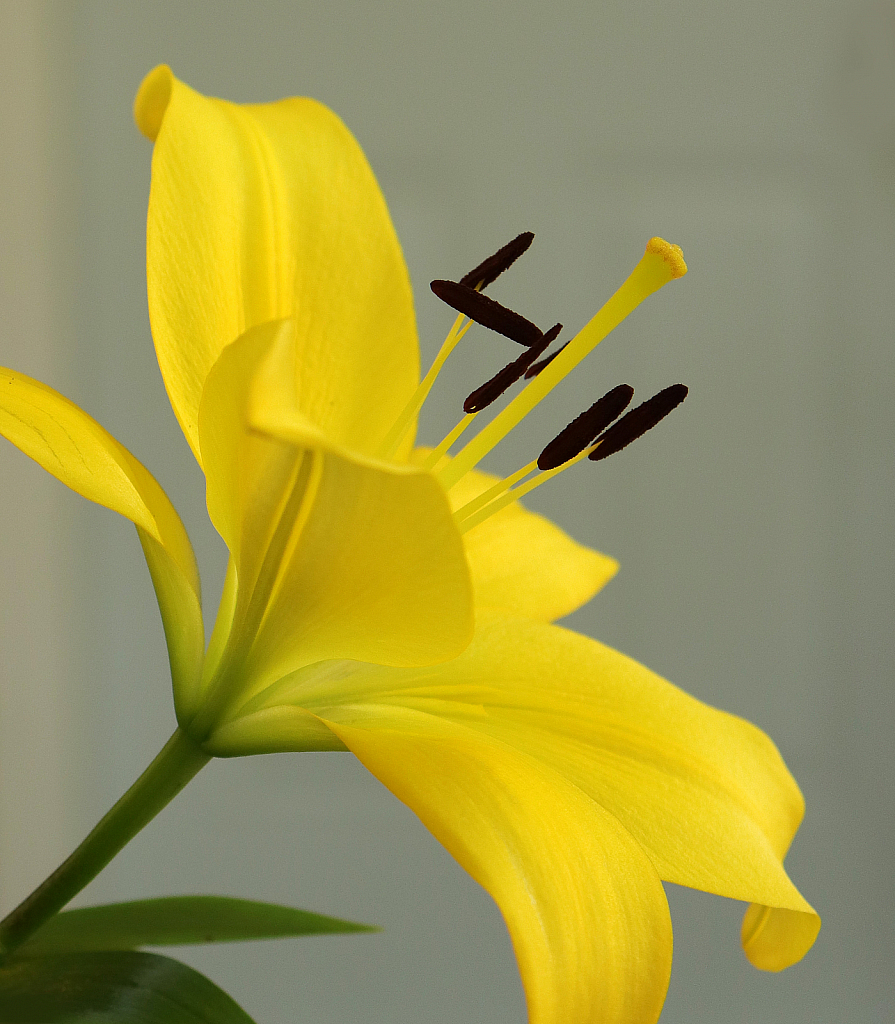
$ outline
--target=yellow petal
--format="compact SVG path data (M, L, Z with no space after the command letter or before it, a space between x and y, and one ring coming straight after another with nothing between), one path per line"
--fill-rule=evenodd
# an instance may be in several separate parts
M803 815L802 796L771 740L753 725L701 703L630 659L590 639L553 626L478 616L476 637L464 654L449 664L420 671L389 672L368 667L354 672L312 669L272 687L265 704L295 704L312 711L338 703L376 702L426 710L457 722L530 755L570 781L615 816L642 846L662 879L773 908L768 916L750 910L743 935L747 952L756 966L778 970L803 956L817 934L820 920L786 875L782 861Z
M150 315L160 365L174 410L198 458L198 407L206 376L224 348L251 327L273 319L295 318L299 354L296 383L305 413L333 439L362 452L373 452L412 392L418 378L418 352L410 286L403 257L379 187L356 141L335 114L311 99L288 99L264 105L241 106L199 95L161 65L146 77L135 102L136 123L155 142L147 233L147 269Z
M769 907L753 903L745 913L741 933L742 945L747 956L754 966L762 970L778 972L799 961L812 946L818 935L821 922L817 915L784 908Z
M127 517L136 524L158 598L169 650L178 714L186 714L195 698L204 641L200 604L199 580L192 548L179 517L161 487L147 469L83 410L46 385L10 370L0 368L0 432L27 455L76 492Z
M288 422L276 438L270 419L279 408L280 359L295 360L296 330L289 320L257 326L225 349L208 376L200 408L200 442L206 470L210 514L231 549L244 602L254 589L264 598L250 632L256 639L243 673L248 684L238 694L243 701L259 687L303 665L331 657L400 665L432 663L455 657L472 636L472 597L461 537L455 528L447 498L432 474L413 467L376 461L334 443L290 404ZM250 421L254 405L267 414L261 423Z
M570 613L591 599L618 571L618 563L613 559L581 545L549 520L524 508L519 502L514 502L463 535L464 544L472 575L476 606L548 622ZM451 489L450 497L453 510L460 508L497 482L498 478L474 469Z
M483 630L475 645L479 664L462 678L472 684L475 676L487 683L484 704L496 706L483 729L536 755L569 778L619 818L650 856L662 879L784 911L773 915L775 970L789 965L806 953L819 929L820 920L789 879L781 863L803 816L803 798L773 743L756 726L701 703L632 660L592 640L554 627L520 623ZM756 951L752 961L763 967L761 932L756 929L751 941ZM470 664L476 655L471 651L461 664ZM543 685L547 674L555 685ZM461 680L452 672L451 684Z
M418 815L431 832L498 903L510 932L526 992L531 1024L652 1024L659 1016L671 969L672 933L663 888L648 858L617 820L575 786L536 759L463 726L415 710L373 704L321 710L320 717L369 770Z
M294 445L250 429L248 421L248 403L251 384L259 364L278 335L283 332L293 341L294 331L290 321L273 321L251 329L224 350L207 376L199 411L199 439L206 480L207 503L210 517L231 552L242 589L252 587L283 508L287 489L292 483L300 456Z
M448 660L461 652L471 639L473 627L471 589L461 541L453 524L445 495L432 475L408 468L372 465L335 451L309 449L305 457L314 462L286 557L246 668L247 677L268 682L302 665L338 657L389 665L422 665Z
M219 725L202 744L203 749L212 756L229 757L280 752L348 750L344 744L319 717L301 708L286 706L276 706Z

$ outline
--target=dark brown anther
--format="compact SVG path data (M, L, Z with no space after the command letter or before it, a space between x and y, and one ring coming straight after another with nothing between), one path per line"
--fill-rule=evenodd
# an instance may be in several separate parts
M615 420L628 405L633 397L634 390L629 384L621 384L612 389L563 429L543 450L537 460L538 468L543 471L558 467L573 458L586 448L607 426Z
M505 366L493 377L472 392L465 400L463 406L464 412L468 414L480 411L490 405L514 383L525 375L526 368L546 350L563 327L558 323L546 333L539 342L532 346L513 361Z
M437 297L472 320L527 347L534 345L542 339L542 333L537 326L520 315L479 293L469 286L454 282L437 280L430 283L430 288Z
M545 348L554 341L558 337L562 330L563 326L561 323L555 323L543 336L543 340L545 343Z
M587 457L594 461L603 459L621 450L656 425L686 398L689 389L683 384L676 384L664 389L624 416L605 431L600 440L599 446Z
M535 236L532 232L523 232L461 278L459 283L474 288L484 289L513 264L530 246Z
M532 366L527 370L525 376L527 379L535 377L553 361L564 349L570 343L568 342L561 346L558 350Z

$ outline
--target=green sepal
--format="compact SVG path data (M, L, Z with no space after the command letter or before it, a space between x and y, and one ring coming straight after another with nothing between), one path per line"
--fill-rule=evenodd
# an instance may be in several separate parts
M18 956L70 951L123 950L146 946L188 945L279 938L305 935L379 931L377 927L342 920L282 905L211 895L165 897L88 907L63 912L50 919L21 947Z
M207 978L180 962L155 954L130 951L84 952L47 956L19 956L0 968L0 1024L253 1024L252 1020L230 997Z

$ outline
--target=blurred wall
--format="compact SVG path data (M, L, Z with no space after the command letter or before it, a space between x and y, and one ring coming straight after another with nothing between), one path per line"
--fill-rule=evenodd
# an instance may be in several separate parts
M653 233L683 245L691 272L636 311L551 404L494 454L489 468L511 471L608 385L627 379L644 395L678 379L692 387L687 404L658 432L618 458L565 476L530 502L583 540L620 558L622 574L570 624L631 654L707 701L750 718L773 735L806 793L809 813L786 863L826 923L807 960L778 977L756 973L738 951L739 905L670 887L677 952L664 1022L878 1022L892 1016L893 566L892 242L895 214L895 7L881 2L623 3L332 2L325 8L312 3L6 3L3 9L0 279L5 311L0 361L42 378L84 406L150 467L173 497L196 543L211 608L220 585L224 551L205 518L201 481L168 407L154 359L145 308L143 240L150 148L131 125L130 102L143 73L162 60L199 90L245 101L306 92L336 108L364 145L393 211L416 288L424 360L433 354L450 321L426 289L428 279L460 273L522 229L536 231L536 245L494 294L540 323L582 324L624 278ZM183 957L211 974L263 1024L291 1021L524 1021L524 1006L508 940L494 906L402 807L346 755L286 755L212 764L85 893L82 902L195 890L277 899L387 926L384 935L193 951ZM131 526L70 496L14 452L1 450L3 686L0 692L0 892L7 907L40 880L135 777L173 729L164 647L152 593ZM450 363L422 423L422 440L435 441L455 422L461 398L494 367L487 348L472 346Z
M87 710L77 700L79 668L71 647L84 643L74 627L71 605L76 594L73 511L76 505L48 475L5 442L0 447L0 674L0 894L6 906L34 884L33 864L64 856L78 829L71 807L70 764L80 763L83 749L78 721ZM44 380L66 382L66 350L75 338L64 295L68 275L65 260L73 223L61 199L70 193L70 169L57 110L62 82L56 79L48 43L55 13L44 5L3 4L0 28L0 245L0 362Z

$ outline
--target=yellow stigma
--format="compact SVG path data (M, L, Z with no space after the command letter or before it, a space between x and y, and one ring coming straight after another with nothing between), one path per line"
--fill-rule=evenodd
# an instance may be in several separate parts
M537 376L485 427L460 450L450 463L435 473L445 489L449 489L482 459L501 440L602 340L645 299L668 282L685 274L687 268L680 248L659 238L652 238L648 243L643 256L628 278L611 298L542 372Z
M646 244L645 257L650 254L658 256L666 266L671 279L679 278L687 274L687 266L681 248L658 237L654 237Z

